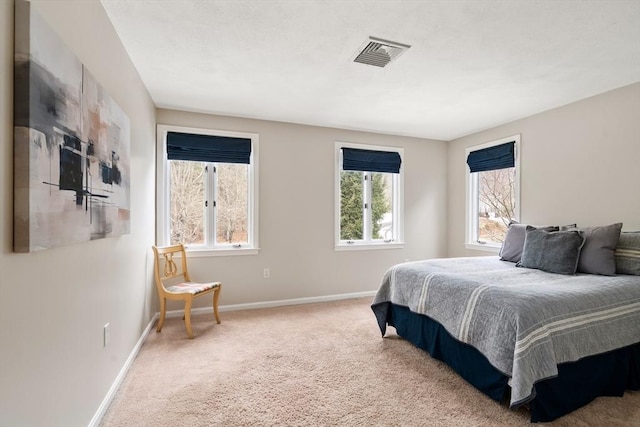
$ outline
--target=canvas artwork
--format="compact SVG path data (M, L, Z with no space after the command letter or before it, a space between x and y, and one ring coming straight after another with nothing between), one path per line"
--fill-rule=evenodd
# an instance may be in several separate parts
M14 251L29 252L130 233L130 169L129 164L130 126L128 117L38 13L25 0L15 0L14 128Z

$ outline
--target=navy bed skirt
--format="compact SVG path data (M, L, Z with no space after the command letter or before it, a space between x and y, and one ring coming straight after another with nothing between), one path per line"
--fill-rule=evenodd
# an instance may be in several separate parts
M622 396L627 389L640 390L640 342L633 345L602 354L587 357L575 362L558 365L558 376L538 382L535 386L535 398L529 402L532 422L548 422L586 405L598 396ZM509 394L508 376L494 368L478 350L453 338L442 325L427 316L411 312L407 307L386 303L371 306L379 323L383 322L395 328L398 335L431 354L431 356L448 364L468 382L494 400L500 401Z

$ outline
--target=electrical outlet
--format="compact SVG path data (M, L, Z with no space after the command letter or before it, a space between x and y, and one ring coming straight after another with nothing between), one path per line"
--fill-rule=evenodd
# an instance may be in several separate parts
M263 274L263 278L265 279L269 279L270 277L270 269L268 268L264 268Z
M106 323L103 328L103 346L105 347L109 344L110 340L110 324L108 323Z

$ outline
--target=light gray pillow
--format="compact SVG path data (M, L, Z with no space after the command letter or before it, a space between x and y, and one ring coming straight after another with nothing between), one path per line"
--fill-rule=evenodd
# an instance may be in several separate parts
M585 242L580 254L578 265L578 272L611 276L616 274L615 252L619 239L621 233L622 223L617 223L605 226L577 228L573 227L562 227L561 230L579 230L584 232Z
M526 237L521 260L516 265L520 267L537 269L553 273L564 274L575 274L580 256L580 252L584 244L585 239L582 231L557 231L551 232L528 226L526 230Z
M619 241L615 251L616 274L640 275L640 231L636 232L622 232L620 235Z
M505 261L516 262L516 263L520 261L523 251L527 226L540 229L548 231L557 231L560 229L555 226L535 227L525 224L520 224L516 222L512 222L509 226L499 254L501 260Z

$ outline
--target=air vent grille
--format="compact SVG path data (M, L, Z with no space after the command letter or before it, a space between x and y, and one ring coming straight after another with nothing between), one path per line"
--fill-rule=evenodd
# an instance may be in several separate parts
M368 41L365 43L364 48L360 49L354 59L354 62L380 67L384 67L401 55L404 51L411 46L408 45L370 37Z

